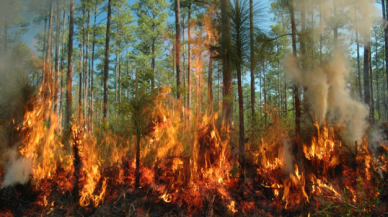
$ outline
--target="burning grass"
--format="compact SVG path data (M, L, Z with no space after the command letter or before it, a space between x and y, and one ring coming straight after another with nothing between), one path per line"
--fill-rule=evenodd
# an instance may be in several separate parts
M382 139L370 139L365 135L359 145L347 142L344 125L322 124L315 123L306 127L299 145L292 137L288 137L288 132L274 112L271 116L272 124L263 134L261 141L250 141L245 168L248 178L243 182L237 178L240 171L232 141L224 140L220 130L222 125L218 114L206 114L199 119L193 117L191 127L181 124L181 113L169 112L165 103L168 90L162 90L148 107L151 120L140 142L140 187L136 188L135 136L123 136L110 130L88 130L82 120L75 120L67 137L51 108L53 102L45 94L48 87L42 86L36 97L29 102L29 108L25 110L22 122L11 125L16 134L11 138L19 138L19 145L3 143L9 148L8 158L2 161L0 200L0 216L204 216L225 216L342 215L367 215L376 216L386 214L387 193L386 189L387 143L387 124L382 124L377 131Z

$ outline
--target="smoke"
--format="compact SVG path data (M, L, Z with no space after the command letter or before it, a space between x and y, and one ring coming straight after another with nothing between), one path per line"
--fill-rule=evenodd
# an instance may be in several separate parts
M283 169L285 173L290 173L294 172L294 165L292 151L292 143L289 138L290 137L284 137L283 140L282 154L283 162L284 166Z
M378 12L372 1L368 0L326 0L324 1L319 1L318 10L314 10L308 9L314 4L309 1L296 1L296 8L306 8L306 17L311 17L305 21L312 23L312 16L315 22L311 29L313 36L314 43L318 43L322 35L334 34L335 27L338 27L339 36L337 45L325 43L324 52L328 52L331 59L327 59L321 63L317 63L314 59L310 58L306 55L301 57L301 60L291 57L285 58L285 66L295 79L298 84L305 87L305 91L304 95L310 104L313 111L320 125L326 120L331 121L335 121L346 124L347 128L347 137L355 141L360 141L368 125L369 107L363 103L352 98L347 87L350 69L345 51L345 47L340 46L344 40L343 36L352 32L344 31L345 27L357 31L364 43L368 43L371 28L374 20L372 16ZM302 61L304 66L302 70L300 63ZM315 46L309 46L310 50ZM311 54L311 50L306 52Z
M4 176L3 184L3 188L4 187L19 183L23 184L27 182L29 178L29 176L32 172L32 157L31 157L24 159L25 158L19 156L17 150L15 149L9 149L2 158L9 158L9 160L5 168L6 172Z

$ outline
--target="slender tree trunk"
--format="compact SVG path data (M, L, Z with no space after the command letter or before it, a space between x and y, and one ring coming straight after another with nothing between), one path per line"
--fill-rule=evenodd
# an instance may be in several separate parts
M375 73L376 77L375 76L376 81L377 95L377 106L378 118L376 119L380 120L381 116L380 105L380 99L379 82L379 78L378 73ZM377 44L376 46L376 57L375 55L376 63L376 69L378 69L378 53ZM377 36L376 37L377 39Z
M79 80L79 95L78 104L79 120L81 124L82 113L81 108L82 108L82 104L83 82L84 67L83 64L83 49L85 41L85 36L84 31L85 27L84 26L84 21L85 7L83 4L82 9L82 25L81 29L82 33L82 39L80 43L80 61Z
M255 114L254 116L255 110L255 77L254 72L255 68L254 53L254 41L253 22L253 0L249 0L250 8L250 61L251 81L251 109L253 121L255 120Z
M265 62L266 62L264 59L263 64L263 72L262 70L263 76L263 85L264 101L264 116L265 122L265 126L266 128L268 124L266 111L267 101L267 96L266 79L266 69Z
M111 10L112 0L109 0L108 7L108 16L106 32L106 40L105 53L104 72L104 109L103 116L105 121L109 120L108 119L108 84L109 64L109 48L110 34L111 14Z
M115 64L115 103L119 102L118 101L118 54L116 51ZM116 113L116 118L117 116L117 111Z
M220 84L220 71L221 71L220 67L220 63L218 60L217 64L218 70L217 68L218 78L217 76L218 80L218 110L219 112L222 105L221 104L221 99Z
M47 29L47 22L48 18L47 17L47 13L45 16L44 23L45 21L44 28L43 45L43 60L46 61L47 56L46 55L46 49L47 51L46 45ZM5 34L5 41L4 46L6 51L7 41L7 33L6 35L7 28L4 28ZM44 81L44 73L46 66L46 65L44 61L43 67L42 80L42 84ZM7 25L4 26L7 27Z
M374 120L374 115L375 109L374 104L374 100L373 83L373 79L372 62L372 55L371 57L372 50L372 46L370 46L369 55L370 56L369 59L370 60L369 63L370 80L370 85L371 97L370 95L371 99L371 121L373 124Z
M300 144L299 146L300 141L300 108L299 95L299 91L297 85L295 85L294 88L295 108L295 122L296 138L298 145L299 148ZM289 0L289 4L291 17L292 33L292 48L294 57L297 57L296 44L296 28L294 14L294 8L293 0Z
M119 77L118 82L119 94L119 98L118 103L121 104L121 59L122 59L120 55L119 60Z
M86 122L88 121L87 111L88 90L88 76L90 68L89 65L89 36L90 18L90 10L88 9L87 23L86 38L86 61L84 73L84 91L83 108L84 122L84 126L86 126Z
M66 115L63 115L63 90L64 76L63 78L64 70L64 60L65 58L63 57L65 52L65 37L66 13L64 9L63 16L63 26L62 43L62 49L61 66L61 76L60 93L60 114L62 114L62 117ZM61 122L60 125L63 129L63 118L61 118Z
M209 65L208 74L209 72L208 79L208 91L209 107L210 105L209 109L212 115L213 111L213 96L212 85L213 81L212 80L213 73L212 69L213 67L212 52L210 48L209 51ZM210 45L212 42L212 38L210 41Z
M187 86L188 90L187 103L188 116L188 120L190 120L191 100L191 0L189 0L188 13L188 23L187 21L188 27L188 42L187 40L188 46L188 66L187 77L188 81Z
M56 40L55 61L55 68L54 87L54 114L57 115L58 93L58 82L59 64L59 55L60 45L59 41L60 33L60 14L61 16L59 5L59 0L57 0L57 7L56 11L57 15L56 22Z
M338 45L338 24L336 20L335 20L334 33L334 45L336 49ZM338 1L334 0L333 1L334 17L334 19L338 19L337 18L337 4L336 2Z
M51 75L52 77L51 68L51 64L52 46L52 37L53 27L52 29L53 23L53 1L51 1L50 6L49 22L48 39L48 47L46 51L46 63L48 64L47 67L46 72L44 73L46 78L44 79L47 85L47 89L50 85L51 90L54 84L50 83L52 80ZM53 95L52 94L48 88L46 91L45 89L45 97L49 97ZM49 119L45 120L48 121L48 120Z
M74 4L75 4L74 0L71 0L70 13L69 31L68 50L68 63L67 80L66 107L66 129L70 130L70 126L72 119L72 89L73 63L73 57L72 59L73 51L73 45L74 25Z
M186 75L185 70L185 60L186 62L185 55L185 22L185 18L183 14L182 19L182 42L183 46L182 51L183 49L183 56L182 54L183 59L182 70L182 75L183 89L187 88L186 87L185 76ZM186 97L183 97L182 104L183 105L182 107L186 105ZM183 119L185 118L185 110L183 110L183 114L182 115ZM185 121L185 120L182 121L186 122Z
M386 80L386 87L387 85L386 91L386 95L388 98L388 26L386 25L384 25L384 29L385 47L385 60ZM385 11L384 9L382 10L386 12L382 15L385 17L385 20L387 17L388 7L388 3L384 0L383 0L383 4L385 2ZM384 15L385 13L385 16Z
M155 46L156 40L154 37L152 40L152 60L151 64L152 68L152 76L151 85L151 89L154 90L155 82L155 57L156 59L155 54ZM153 33L155 33L155 26L153 23L152 30L153 28ZM155 19L155 15L153 12L153 19Z
M231 28L229 15L230 9L230 0L221 0L221 30L222 36L221 40L223 60L223 96L224 94L223 103L223 112L225 127L225 134L226 140L230 139L229 129L231 125L232 116L233 108L233 80L231 63L230 54L229 54L231 46Z
M70 11L69 33L68 48L68 61L67 84L67 93L66 116L66 127L68 134L70 134L68 137L70 140L71 136L71 132L72 110L72 82L73 66L72 68L73 62L72 56L73 52L73 46L74 24L74 7L75 3L74 0L71 0ZM79 165L78 161L79 159L78 158L73 160L73 164L75 169L75 173L74 174L75 180L74 184L73 193L75 201L79 201L79 197L78 178L79 174L77 173L79 170ZM77 145L73 145L73 153L75 156L79 156L78 154Z
M137 114L136 117L134 117L136 121L135 120L136 130L136 159L135 178L135 187L137 190L140 186L140 148L141 134L139 126L140 124L139 117ZM136 107L137 105L136 111L138 111L139 110L138 105L139 107L138 90L138 69L136 69L136 90L135 94L136 100Z
M181 41L181 34L180 13L180 0L175 0L175 12L176 32L176 66L177 76L177 98L179 101L180 97L180 87L182 82L181 81L181 64L180 66L181 60L181 44L180 39Z
M238 88L238 93L239 115L239 162L240 168L242 171L240 177L240 181L243 182L245 178L245 140L244 119L243 94L242 89L242 87L241 63L237 62L236 67L237 72ZM241 29L242 31L241 21L236 24L237 29L236 30L236 46L238 51L237 55L240 60L242 59L242 54ZM236 0L236 10L238 14L236 16L240 17L241 15L242 17L241 12L239 8L239 0Z
M362 98L362 93L361 78L360 62L359 48L358 33L357 29L356 31L356 35L357 51L357 62L358 78L359 94L360 98Z
M83 75L83 45L81 41L80 48L80 59L79 76L79 90L78 107L79 117L79 121L81 121L81 116L82 112L81 111L82 99L82 95L83 79L82 81Z
M93 34L92 53L92 57L91 62L92 60L91 73L91 88L90 86L91 92L91 106L90 104L91 116L90 118L91 122L91 130L93 133L94 125L93 117L94 109L94 59L95 51L96 33L96 27L97 9L97 5L95 6L94 15L94 25ZM98 115L97 116L98 118Z
M53 1L51 1L50 6L49 22L48 39L48 47L46 51L46 58L47 63L51 64L51 58L52 42L52 35L53 29L52 31L53 21Z
M367 41L364 46L364 101L369 107L370 105L370 87L369 74L369 70L370 54L369 56L370 49L370 45ZM368 40L368 37L366 37L366 41Z

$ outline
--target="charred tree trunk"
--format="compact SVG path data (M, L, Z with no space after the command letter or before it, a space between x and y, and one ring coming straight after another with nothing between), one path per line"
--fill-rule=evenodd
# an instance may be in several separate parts
M105 54L104 69L104 106L103 117L106 122L108 119L108 84L109 64L109 48L110 34L111 14L111 10L112 0L109 0L108 5L108 16L106 32Z

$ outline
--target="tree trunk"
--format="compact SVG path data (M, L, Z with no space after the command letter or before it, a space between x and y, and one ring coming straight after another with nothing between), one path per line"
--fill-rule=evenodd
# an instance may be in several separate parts
M58 93L58 82L59 64L59 55L60 45L59 41L60 33L60 14L61 16L59 5L59 0L57 0L57 7L56 11L57 15L56 22L56 41L55 60L55 68L54 87L54 114L57 115Z
M358 77L359 93L360 98L362 98L362 94L361 79L360 61L359 48L358 33L356 30L356 35L357 51L357 63Z
M118 84L118 88L119 88L118 90L119 94L118 98L119 97L118 103L121 104L121 55L119 58L119 73Z
M175 0L175 12L176 32L176 58L177 84L177 98L179 101L180 97L181 75L181 64L180 66L181 58L181 41L180 43L181 38L180 31L181 33L180 14L180 0Z
M94 57L95 51L96 33L96 27L97 9L97 5L95 6L94 15L94 25L93 34L92 53L92 57L91 62L92 60L91 73L91 78L90 76L91 82L91 88L90 86L91 92L91 103L90 107L91 115L90 113L91 127L91 132L93 132L94 124L93 118L94 106L94 102L93 104L94 98Z
M42 50L43 56L43 61L45 61L46 61L46 48L47 50L46 45L47 29L47 15L46 13L44 20L44 27L43 44L43 52ZM7 36L6 32L7 30L7 26L5 23L5 29L4 27L5 34L5 38L4 47L6 51L7 41ZM44 78L45 64L46 66L45 62L44 62L43 67L42 79L42 83L44 82Z
M151 90L154 90L155 82L155 63L156 65L155 60L155 46L156 40L154 37L152 40L152 60L151 64L152 68L152 75L151 86ZM153 33L155 33L155 27L154 23L152 27L153 29ZM155 19L155 15L153 12L153 19Z
M111 10L112 0L109 0L108 5L108 13L106 33L106 38L105 53L104 72L104 108L103 117L106 122L108 119L108 84L109 64L109 46L110 34L111 14Z
M251 111L253 120L255 120L255 114L254 116L255 110L255 80L254 71L255 67L254 62L254 42L253 23L253 0L249 0L250 8L250 62L251 80Z
M378 73L374 73L376 74L375 80L376 79L377 95L377 109L378 115L377 120L380 120L381 116L380 103L380 99L379 82L379 78ZM378 69L378 55L377 57L378 53L377 54L378 50L376 45L376 57L375 55L376 62L376 66Z
M68 64L67 79L66 106L66 127L69 131L71 126L70 126L72 119L72 86L73 66L72 68L73 62L73 57L72 59L73 51L73 45L74 25L74 0L71 0L70 13L69 31L68 50Z
M296 140L299 148L300 144L300 108L299 95L299 91L297 85L294 85L294 89L295 107L295 122ZM291 17L292 33L292 46L293 54L295 58L297 57L296 44L296 28L294 15L293 0L289 0L289 4Z
M266 72L265 59L263 62L263 72L262 70L263 76L263 86L264 102L264 110L265 128L266 128L268 124L266 111L267 101L267 97L266 80L266 74L265 70Z
M50 64L51 60L51 56L52 42L52 34L53 16L53 1L51 1L50 6L49 24L48 37L48 47L46 51L46 59L47 63Z
M187 40L188 46L188 66L187 77L188 81L187 86L188 91L187 102L188 117L188 120L190 120L191 96L191 0L189 0L188 13L188 42Z
M213 100L212 81L213 72L212 70L213 66L212 53L211 49L209 49L209 65L208 74L209 72L208 79L208 92L209 108L211 115L213 112ZM212 38L210 41L211 44L212 40Z
M53 23L53 1L51 1L50 6L49 24L48 37L48 47L46 51L46 63L48 64L47 67L46 72L44 72L45 76L46 76L45 81L47 85L47 89L50 85L51 91L54 84L50 83L52 80L51 75L52 77L51 70L51 64L52 46L52 37L53 27L52 29ZM45 91L45 96L48 97L52 96L52 94L49 89L48 89L46 90Z
M338 44L338 24L336 20L335 19L334 30L334 47L337 48ZM334 19L338 18L337 17L337 6L336 2L338 1L334 0L333 1L333 5L334 15Z
M238 60L236 67L237 72L238 88L238 93L239 115L239 163L241 171L240 180L240 182L243 182L245 178L245 140L244 119L243 97L242 86L241 64ZM238 55L239 60L242 60L242 50L241 34L242 26L238 26L239 22L236 26L237 27L236 34L236 46L238 51L237 55ZM236 0L236 9L237 13L240 13L239 4L239 0ZM240 16L242 15L238 15L236 16Z
M229 51L231 50L231 28L229 15L230 11L230 0L221 0L221 35L222 33L221 43L223 50L222 57L223 55L223 96L224 94L223 103L223 112L225 127L225 139L229 141L230 137L229 130L231 125L231 121L233 109L233 84L232 82L233 80L231 62Z
M67 82L67 94L66 115L66 128L69 135L71 130L72 112L72 75L73 70L72 66L73 62L72 56L73 52L73 46L74 24L74 4L75 4L74 0L71 0L70 11L69 33L68 48L68 61ZM75 173L75 177L76 179L74 185L73 194L75 197L75 201L78 201L79 197L78 181L77 179L78 177ZM77 152L74 147L77 147L73 144L73 152ZM72 137L68 136L69 140Z
M61 76L60 93L60 106L59 111L60 109L60 114L63 114L63 86L64 76L63 78L64 70L64 59L66 59L62 57L61 60ZM66 12L64 9L63 16L63 27L62 44L62 55L64 55L65 51L65 34L66 16ZM61 121L60 125L63 129L63 118L61 118L60 122ZM62 115L62 117L65 116L67 115Z
M140 125L139 120L139 116L137 115L133 118L135 118L136 136L136 159L135 178L135 187L137 190L140 186L140 148L141 134L139 126ZM135 94L136 100L136 106L139 106L138 91L138 69L136 69L136 90ZM139 111L139 107L134 110Z
M370 89L371 97L370 95L371 103L371 118L371 122L374 123L374 111L375 113L374 101L373 84L373 78L372 61L372 55L371 57L372 50L372 46L370 46L369 55L370 56L369 59L370 60L369 63L370 83Z
M370 50L370 46L369 42L366 42L364 46L364 101L369 107L370 105L370 89L369 72L369 68L370 56L369 54ZM367 38L366 39L367 41Z
M83 108L84 122L84 126L86 126L86 122L88 121L87 110L88 91L88 85L89 69L90 71L89 64L89 36L90 18L90 10L88 9L87 23L86 38L86 61L84 73L84 91Z
M384 24L384 29L385 45L385 59L386 65L385 63L386 75L386 95L388 98L388 26ZM388 7L388 3L384 0L382 1L385 2L385 10L382 11L385 11L385 20L387 17Z
M82 114L81 110L82 106L82 96L83 90L82 92L83 82L84 67L83 64L83 49L85 41L84 29L84 21L85 7L83 4L82 9L82 25L81 29L82 33L82 39L80 43L80 61L79 80L79 100L78 104L79 120L81 122Z

